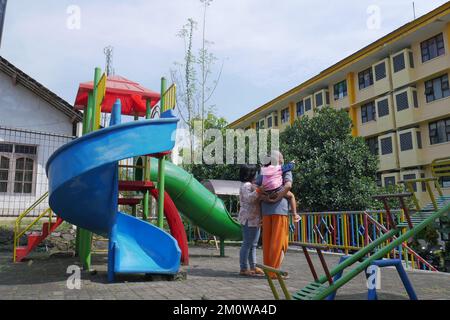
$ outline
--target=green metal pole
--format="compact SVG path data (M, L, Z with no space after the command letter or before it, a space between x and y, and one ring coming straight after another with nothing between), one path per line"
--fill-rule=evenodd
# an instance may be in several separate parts
M222 238L220 238L220 257L225 257L225 240Z
M88 119L88 111L89 107L87 106L84 108L83 117L83 122L82 135L85 135L88 130L89 123ZM80 228L77 228L76 234L75 251L77 255L79 254L80 246ZM88 104L89 106L89 95L88 97Z
M91 257L92 249L91 251L92 241L92 232L88 231L89 230L80 229L79 234L79 253L80 261L82 265L85 270L90 270L91 266ZM100 80L101 74L101 68L96 68L95 70L93 92L89 94L88 105L88 116L89 118L87 130L85 133L88 133L98 129L94 128L95 124L96 104L97 86Z
M147 190L144 195L143 206L143 217L146 222L149 218L150 200L150 192ZM144 174L144 181L151 181L150 163L150 159L149 157L145 157ZM146 119L151 119L151 101L147 98L146 105Z
M158 198L158 219L157 224L159 228L163 229L164 225L164 205L165 183L165 161L164 157L160 157L158 164L158 189L159 193ZM165 99L164 95L166 91L166 79L163 77L161 80L161 92L160 109L161 115L165 110L164 106L165 104Z

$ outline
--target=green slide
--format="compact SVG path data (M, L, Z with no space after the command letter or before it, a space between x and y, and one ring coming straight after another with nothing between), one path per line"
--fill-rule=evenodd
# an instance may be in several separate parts
M196 225L211 234L227 240L242 240L241 225L233 219L220 198L213 194L208 190L188 172L168 161L165 162L165 189L172 199L179 211ZM157 181L158 159L151 158L151 175L152 181Z

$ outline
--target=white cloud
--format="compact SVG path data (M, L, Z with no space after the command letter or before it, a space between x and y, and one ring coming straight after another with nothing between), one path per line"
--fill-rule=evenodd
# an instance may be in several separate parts
M225 66L221 82L214 100L220 114L227 117L231 121L319 72L327 67L412 19L412 9L410 0L387 1L348 0L344 1L248 0L215 0L209 9L207 23L207 37L214 42L213 50L218 57L225 60ZM201 3L197 0L181 0L161 1L135 0L127 1L87 0L57 1L44 0L33 2L22 0L8 2L7 16L1 54L29 74L72 103L79 83L92 78L94 66L104 66L103 46L111 45L115 47L115 68L118 73L157 91L160 76L169 74L175 60L181 60L183 56L183 44L176 34L189 16L201 21ZM81 8L81 30L70 30L66 27L67 7L73 4ZM371 5L380 6L382 22L380 30L368 30L366 23L368 16L366 10ZM417 17L446 2L438 0L421 0L416 2Z

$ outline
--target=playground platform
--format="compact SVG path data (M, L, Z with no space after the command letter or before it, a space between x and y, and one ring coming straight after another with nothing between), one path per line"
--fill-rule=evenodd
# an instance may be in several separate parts
M11 262L11 252L0 252L0 299L64 300L105 300L124 299L140 300L189 299L231 300L274 299L265 278L250 278L242 277L237 274L239 267L238 259L239 247L226 247L226 258L220 258L216 249L212 247L191 247L190 267L186 267L187 279L171 281L147 281L141 276L133 276L117 277L117 283L107 283L106 255L98 254L93 256L93 268L97 270L97 274L82 273L81 290L69 290L66 285L69 276L66 272L68 265L79 265L79 259L68 256L56 256L41 258L15 264ZM418 271L408 271L408 275L415 289L419 299L450 299L450 274L443 273ZM312 279L305 257L300 251L293 247L287 255L282 269L290 273L290 278L287 282L288 288L292 292L310 283ZM394 269L383 268L381 275L381 288L378 292L380 300L400 300L408 298ZM364 275L360 274L347 285L338 291L337 300L343 299L366 300L367 293ZM336 255L326 255L325 257L330 266L336 264L340 257ZM319 263L317 255L311 254L314 262ZM258 259L261 259L262 251L258 250Z

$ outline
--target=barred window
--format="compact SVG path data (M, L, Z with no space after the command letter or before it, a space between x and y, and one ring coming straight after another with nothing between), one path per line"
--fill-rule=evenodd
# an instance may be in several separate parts
M376 111L374 101L370 102L361 106L361 111L362 123L366 123L367 122L376 120Z
M305 112L310 111L312 109L311 98L307 98L306 100L305 98Z
M411 150L413 149L412 134L411 132L407 132L407 133L400 134L400 145L401 151L406 151Z
M32 192L33 179L34 165L34 160L27 158L20 158L16 160L15 174L14 185L14 193L18 193L31 194Z
M300 116L304 115L305 111L303 100L297 103L296 108L297 117L302 117Z
M425 82L425 90L426 100L428 103L436 100L444 98L450 96L450 92L448 74L444 75L436 78Z
M5 156L1 156L0 159L0 193L7 193L8 191L9 172L10 168L10 160L9 158Z
M406 68L404 53L403 52L393 57L393 65L394 73L396 73Z
M319 94L318 92L315 96L316 102L316 107L321 107L323 104L323 95L321 91Z
M389 103L387 98L382 100L381 100L377 102L378 113L378 117L383 117L389 115Z
M397 107L397 111L401 111L409 108L408 95L406 91L405 92L395 95Z
M381 154L383 155L392 154L393 152L392 139L391 137L387 137L380 140L381 148Z
M281 111L281 123L288 123L290 121L290 117L289 108L286 108Z
M425 62L432 59L445 54L445 48L444 44L443 33L441 33L431 38L426 40L421 43L421 48L422 62Z
M334 85L334 91L333 89L334 96L334 100L338 100L342 99L348 95L347 85L347 81L345 80L342 81Z
M441 120L435 122L429 123L429 128L430 144L434 144L447 142L450 141L450 118L445 119Z
M37 152L37 146L32 145L28 145L8 143L0 143L0 193L19 194L30 194L34 192L36 164L35 164Z
M385 62L383 62L378 64L374 66L375 72L375 80L378 81L383 79L386 78L386 66Z
M360 72L359 72L358 76L359 84L359 88L360 90L370 86L373 85L373 76L372 69L371 67L367 69Z
M405 181L408 180L412 180L416 179L416 175L414 174L407 174L403 176L403 180ZM413 189L416 193L417 191L417 183L413 183Z
M369 148L370 152L374 155L378 156L379 154L379 150L378 137L372 137L366 139L366 144Z

